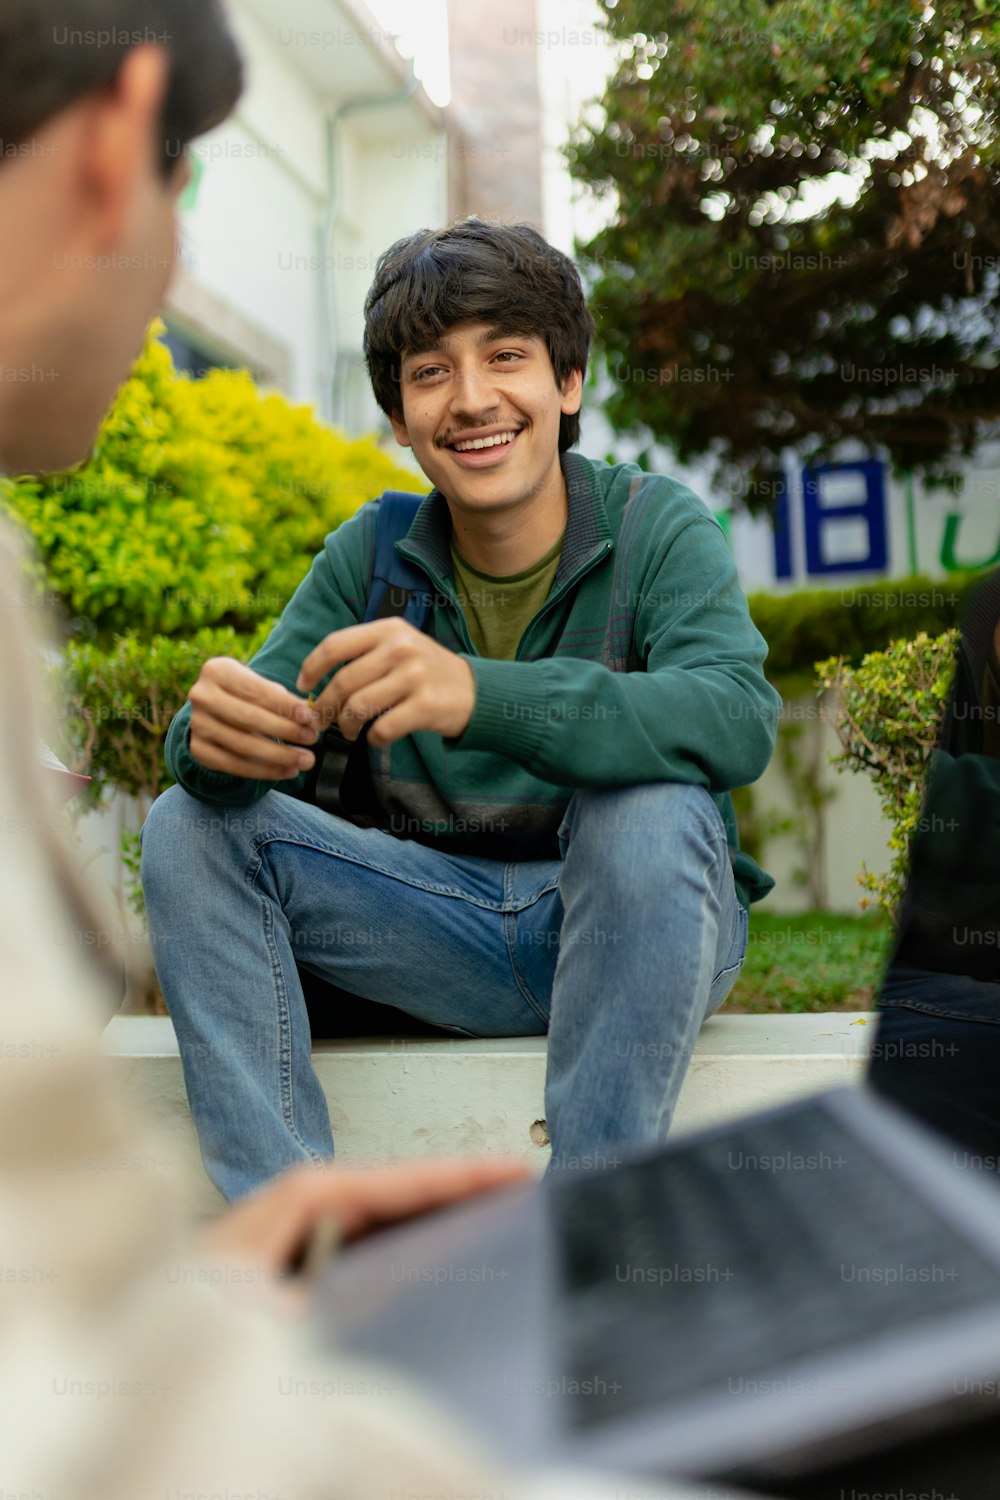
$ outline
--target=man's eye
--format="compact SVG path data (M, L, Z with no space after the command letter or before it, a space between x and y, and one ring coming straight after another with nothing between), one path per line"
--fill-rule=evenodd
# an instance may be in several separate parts
M424 367L413 374L413 380L419 382L432 375L439 373L443 367L437 366Z
M498 353L494 358L504 360L517 361L523 357L518 351L506 350Z

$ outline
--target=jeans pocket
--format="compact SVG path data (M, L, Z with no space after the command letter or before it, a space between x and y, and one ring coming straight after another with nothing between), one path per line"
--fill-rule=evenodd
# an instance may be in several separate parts
M735 984L739 976L745 961L748 939L748 912L740 906L732 946L726 956L727 961L713 979L706 1014L712 1014L724 1001Z

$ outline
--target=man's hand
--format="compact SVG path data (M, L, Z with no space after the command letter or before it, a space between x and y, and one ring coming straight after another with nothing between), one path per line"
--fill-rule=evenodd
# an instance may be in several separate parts
M270 681L231 657L215 657L206 662L188 695L192 705L189 745L193 757L207 769L260 780L290 779L313 765L314 755L301 747L313 744L318 737L319 717L309 705L279 684Z
M344 662L315 704L325 728L335 721L346 740L356 740L366 722L375 718L368 735L369 744L381 748L417 730L430 730L452 738L463 733L471 717L475 699L475 679L468 662L403 620L394 618L347 627L329 635L306 657L296 686L307 691L333 668Z
M526 1181L531 1177L525 1164L508 1160L472 1159L468 1160L409 1163L377 1168L353 1168L337 1166L309 1166L294 1168L229 1210L202 1235L202 1246L214 1259L248 1260L273 1275L284 1271L320 1222L333 1216L349 1240L377 1226L399 1221L496 1188Z

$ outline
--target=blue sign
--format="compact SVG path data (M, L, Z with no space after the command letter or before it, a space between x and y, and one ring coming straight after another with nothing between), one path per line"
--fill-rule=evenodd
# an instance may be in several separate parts
M850 464L828 465L802 471L803 515L807 572L812 575L860 571L882 572L887 568L888 558L884 471L883 465L877 460L865 460Z
M884 466L880 461L870 460L803 468L801 475L802 530L807 574L813 576L858 572L886 572L888 564L887 523ZM794 577L791 505L787 483L782 482L773 512L775 573L777 579Z

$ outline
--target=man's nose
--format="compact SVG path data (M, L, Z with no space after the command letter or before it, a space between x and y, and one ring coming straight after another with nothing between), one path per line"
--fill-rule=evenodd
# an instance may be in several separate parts
M457 369L453 383L451 404L453 412L465 414L480 414L496 407L498 399L494 378L490 372L477 365Z

